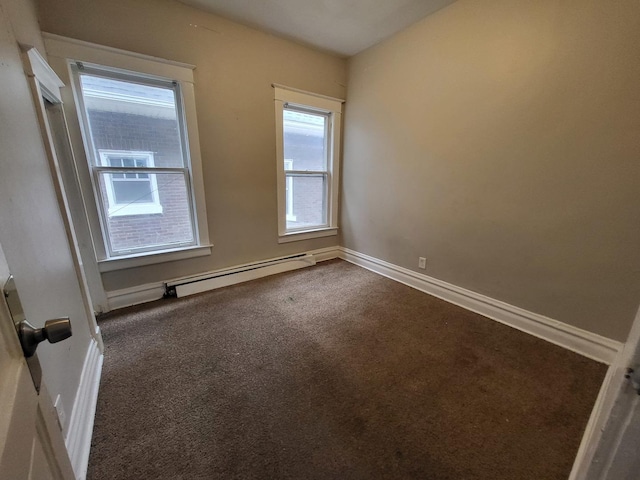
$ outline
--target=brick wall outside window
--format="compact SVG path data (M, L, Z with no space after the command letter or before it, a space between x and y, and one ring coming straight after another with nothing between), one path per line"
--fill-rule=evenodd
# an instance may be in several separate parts
M325 223L327 219L323 217L325 188L320 178L316 177L310 178L294 177L293 184L293 213L296 217L296 222L288 222L293 228L309 225L317 225ZM318 170L326 168L318 168L319 163L324 161L324 138L301 134L285 133L284 142L284 157L288 160L293 160L293 170Z

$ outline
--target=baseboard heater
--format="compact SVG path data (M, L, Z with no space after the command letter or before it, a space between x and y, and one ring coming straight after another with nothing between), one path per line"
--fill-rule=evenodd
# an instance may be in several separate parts
M206 273L194 276L180 278L165 283L165 297L182 297L194 294L256 279L275 274L312 266L316 264L316 257L312 254L300 254L292 256L279 258Z

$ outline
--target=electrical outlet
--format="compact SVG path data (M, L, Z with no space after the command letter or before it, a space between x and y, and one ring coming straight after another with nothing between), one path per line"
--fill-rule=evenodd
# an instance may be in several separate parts
M419 257L419 261L418 268L422 269L426 269L426 258L424 257Z
M63 430L65 424L66 418L66 413L65 413L60 394L58 394L55 401L54 406L55 409L57 414L58 419L58 423L61 430Z

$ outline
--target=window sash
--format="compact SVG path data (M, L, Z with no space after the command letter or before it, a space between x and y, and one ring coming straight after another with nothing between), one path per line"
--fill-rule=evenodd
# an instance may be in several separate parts
M184 179L187 192L187 199L189 204L190 220L193 236L193 240L189 242L170 243L150 245L145 247L130 248L125 251L114 251L108 229L105 227L103 231L103 238L105 246L110 257L115 258L119 256L137 253L145 253L159 251L174 248L194 246L198 244L197 231L195 227L196 223L194 207L191 192L190 173L188 169L184 168L167 168L163 167L155 168L143 168L99 167L92 168L93 174L93 180L99 189L101 172L138 173L142 170L154 173L182 173ZM108 225L110 214L105 208L101 196L100 191L96 189L97 203L99 216L104 225ZM143 207L148 204L143 203L138 204L129 204L134 211L138 206ZM113 205L116 209L119 205L114 203ZM150 201L148 205L156 205ZM162 205L158 201L158 205Z
M189 146L189 140L186 127L185 113L181 88L179 83L169 79L111 67L81 62L71 62L70 67L74 77L75 89L79 94L78 105L82 117L83 129L90 141L87 146L91 166L95 167L100 166L99 155L93 143L93 137L85 102L84 93L80 77L86 75L132 83L148 86L168 89L173 91L178 131L178 137L181 145L182 161L184 168L191 168Z
M284 136L286 133L285 127L286 123L284 116L287 111L295 112L299 113L324 117L323 142L324 155L322 160L324 169L319 171L325 172L329 170L329 164L331 160L331 153L330 149L332 141L332 113L325 111L302 105L295 105L284 102L282 116L283 138L283 148L286 148L286 143L284 140ZM285 162L285 171L286 169L286 160Z
M295 171L289 170L285 172L285 181L288 190L289 184L293 187L293 178L323 178L323 187L322 215L326 222L311 226L304 226L296 228L286 228L286 232L297 232L329 227L331 222L329 217L330 211L329 212L330 176L330 172L326 171ZM287 221L296 221L296 217L293 212L293 192L289 191L286 193L292 197L287 199L287 205L286 210ZM291 207L291 212L288 211Z

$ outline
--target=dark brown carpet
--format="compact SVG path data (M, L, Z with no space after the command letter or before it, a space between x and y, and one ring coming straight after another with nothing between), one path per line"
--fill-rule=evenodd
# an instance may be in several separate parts
M566 479L606 369L603 365L340 260L335 260L313 267L181 299L161 301L107 315L99 322L107 345L89 469L89 479L510 479Z

